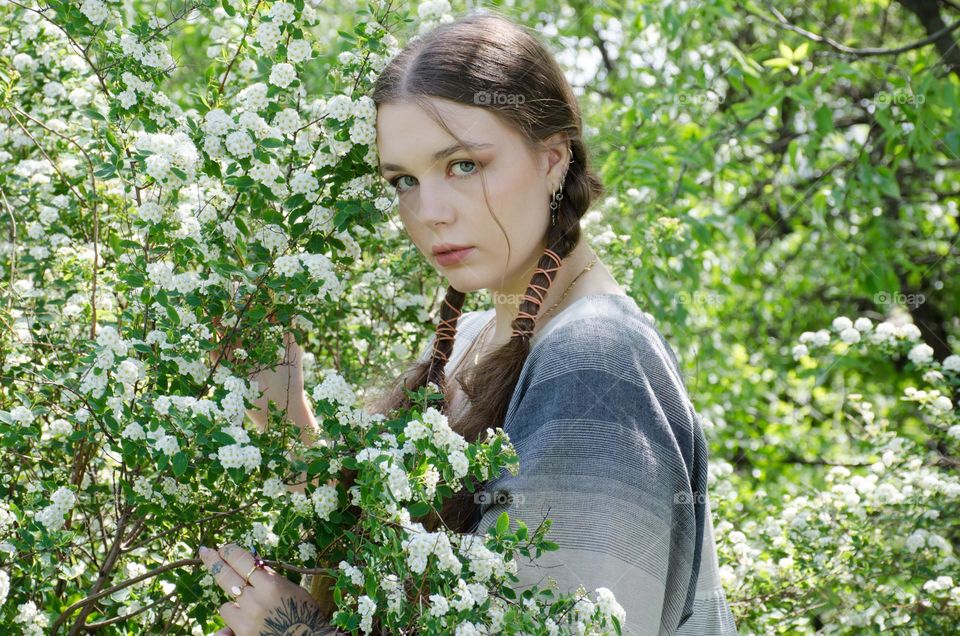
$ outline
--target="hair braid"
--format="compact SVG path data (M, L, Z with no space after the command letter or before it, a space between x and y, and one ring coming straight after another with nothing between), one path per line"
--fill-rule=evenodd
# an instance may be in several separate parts
M435 336L426 382L434 382L439 388L445 384L445 366L450 357L455 339L459 319L462 314L462 308L467 294L456 290L453 286L448 286L440 311L440 319L436 327Z

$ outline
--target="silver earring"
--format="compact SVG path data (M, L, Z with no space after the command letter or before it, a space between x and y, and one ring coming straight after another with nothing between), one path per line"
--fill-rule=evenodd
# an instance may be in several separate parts
M564 179L561 183L558 191L555 191L551 199L549 206L551 210L552 221L552 225L556 225L557 211L559 207L559 203L563 197L563 189L565 178L564 174Z

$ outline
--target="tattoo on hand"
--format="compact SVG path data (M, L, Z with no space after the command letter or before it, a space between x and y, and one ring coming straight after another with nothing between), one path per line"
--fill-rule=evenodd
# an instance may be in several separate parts
M211 567L211 571L214 576L218 575L221 571L223 566L223 561L216 561Z
M281 606L274 609L270 616L265 619L264 627L259 636L334 636L340 632L325 622L320 607L313 603L291 597L286 597Z

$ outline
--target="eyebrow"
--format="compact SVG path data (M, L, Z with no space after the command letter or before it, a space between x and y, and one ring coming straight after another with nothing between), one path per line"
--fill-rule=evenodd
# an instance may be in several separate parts
M461 150L478 150L490 147L494 144L489 143L475 142L466 142L465 144L457 143L436 152L433 156L433 161L438 161ZM391 163L380 163L380 170L382 175L384 171L403 171L406 169L399 165Z

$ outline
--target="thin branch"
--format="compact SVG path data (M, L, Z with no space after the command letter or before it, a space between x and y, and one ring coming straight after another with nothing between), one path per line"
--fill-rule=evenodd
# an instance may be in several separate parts
M828 37L817 34L792 24L777 8L768 3L764 3L774 16L776 20L742 7L749 14L773 25L798 34L814 42L826 44L842 53L859 57L866 57L896 55L923 47L935 42L944 36L960 28L960 19L921 40L895 48L854 48L847 46Z

